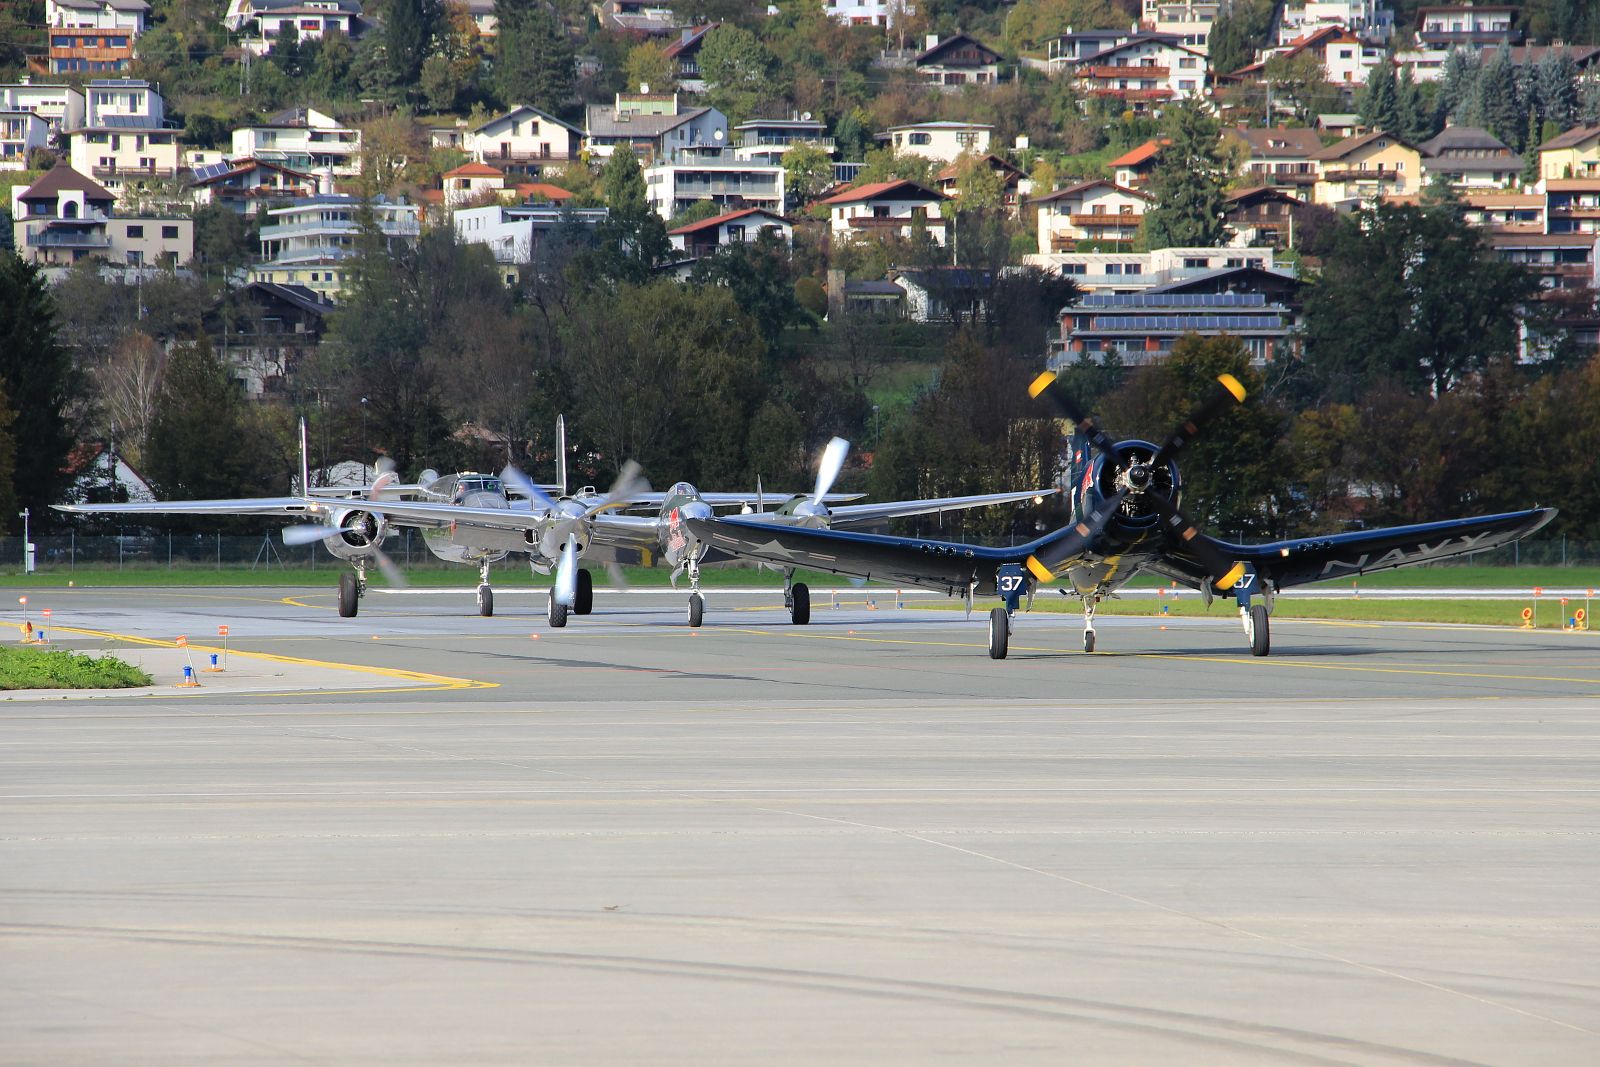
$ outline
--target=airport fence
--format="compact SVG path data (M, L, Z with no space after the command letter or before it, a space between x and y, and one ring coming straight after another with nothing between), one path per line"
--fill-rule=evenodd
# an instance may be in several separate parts
M286 546L276 532L253 535L169 532L80 535L75 532L46 536L34 535L36 569L42 572L70 572L78 569L111 570L132 568L207 569L243 571L282 570L314 571L347 566L318 542L302 546ZM1600 542L1559 536L1533 539L1429 566L1525 566L1585 568L1600 567ZM443 565L430 554L416 530L401 530L384 544L385 551L400 565ZM0 572L21 572L24 554L22 537L0 537ZM525 568L523 557L512 557L499 566Z

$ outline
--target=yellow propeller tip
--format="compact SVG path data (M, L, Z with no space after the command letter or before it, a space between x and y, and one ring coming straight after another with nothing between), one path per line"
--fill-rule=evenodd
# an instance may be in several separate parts
M1028 391L1031 398L1036 398L1056 380L1057 376L1054 372L1046 371L1036 377L1030 385Z
M1246 397L1246 390L1236 377L1231 374L1225 373L1219 376L1218 381L1238 402L1242 403Z
M1034 556L1030 555L1025 562L1027 569L1042 583L1048 583L1054 580L1054 573Z
M1246 569L1243 563L1236 563L1229 571L1218 580L1217 584L1220 589L1226 590L1231 588L1239 582L1244 576Z

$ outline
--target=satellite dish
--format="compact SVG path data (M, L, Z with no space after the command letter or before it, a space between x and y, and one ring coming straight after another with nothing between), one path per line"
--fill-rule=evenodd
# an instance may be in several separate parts
M807 111L802 113L801 118L804 121L811 121L813 117L813 113Z
M716 141L722 141L725 136L725 130L718 128L713 131L713 136Z

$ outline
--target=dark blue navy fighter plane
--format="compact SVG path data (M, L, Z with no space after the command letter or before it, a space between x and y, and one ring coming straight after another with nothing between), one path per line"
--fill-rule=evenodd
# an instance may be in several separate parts
M762 562L939 590L967 597L998 594L1004 603L990 612L990 657L1005 658L1016 611L1042 585L1064 580L1084 605L1084 651L1095 650L1094 607L1137 574L1152 572L1199 591L1208 606L1216 595L1234 597L1251 653L1262 657L1270 652L1269 621L1276 593L1290 586L1451 558L1508 544L1545 526L1557 513L1549 508L1252 545L1230 543L1202 534L1180 509L1181 479L1176 457L1210 419L1246 398L1242 384L1231 375L1220 376L1212 394L1161 444L1136 439L1114 440L1075 405L1048 371L1033 382L1030 394L1049 401L1076 426L1074 455L1067 479L1072 511L1070 524L1019 547L995 548L924 539L758 524L736 518L693 518L687 522L696 536L718 550Z

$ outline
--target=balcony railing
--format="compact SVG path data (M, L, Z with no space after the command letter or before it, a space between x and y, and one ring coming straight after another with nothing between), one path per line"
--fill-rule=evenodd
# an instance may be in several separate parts
M684 180L680 178L674 186L674 194L678 199L722 195L772 199L778 195L777 180L744 182L716 181L701 182Z
M1080 76L1102 79L1114 79L1167 78L1170 73L1170 68L1163 66L1136 66L1094 65L1080 70Z
M1117 89L1102 87L1095 87L1090 90L1091 95L1102 97L1112 97L1130 101L1163 101L1169 99L1173 95L1170 89Z
M847 220L849 227L856 229L899 229L915 226L917 219L910 216L887 217L871 216L858 216ZM945 220L941 217L922 217L921 221L929 230L945 228Z
M480 161L488 165L522 166L532 164L563 163L578 158L564 151L547 154L536 152L484 152L480 157Z
M109 248L111 243L109 237L102 233L67 232L58 230L48 229L27 233L25 243L30 247L97 248Z
M743 134L738 144L739 148L768 147L790 147L803 144L812 145L830 152L836 149L836 142L832 137L803 135L788 136L784 135L755 135Z
M1091 213L1089 214L1070 214L1067 219L1071 225L1086 228L1106 228L1137 227L1142 216L1134 214L1115 214Z
M1549 213L1552 217L1573 218L1600 218L1600 205L1578 205L1558 206L1552 205L1549 209Z
M1330 182L1393 181L1398 181L1402 179L1401 171L1389 169L1363 169L1345 168L1347 169L1328 170L1323 173L1322 180Z
M179 172L177 167L127 167L115 166L111 167L95 166L91 171L93 177L132 178L153 180L158 179L175 178Z

